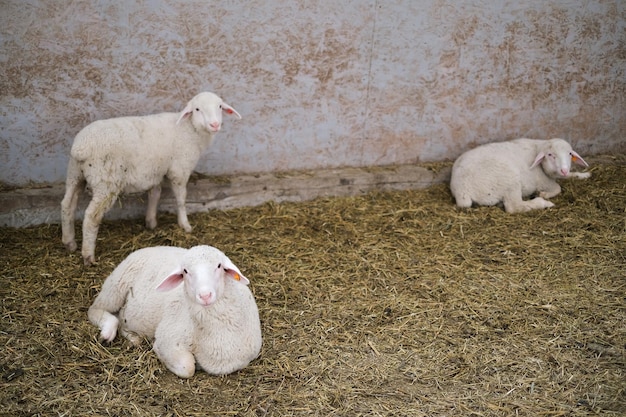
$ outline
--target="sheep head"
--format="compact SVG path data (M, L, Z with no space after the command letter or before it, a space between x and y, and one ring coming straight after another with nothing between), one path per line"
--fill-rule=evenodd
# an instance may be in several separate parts
M218 132L221 128L222 124L222 112L241 118L240 114L232 107L223 101L220 97L213 93L209 92L202 92L192 98L181 113L176 123L178 125L184 120L189 118L196 129L202 129L212 133Z
M542 168L547 175L552 178L566 178L570 176L571 164L573 162L584 167L588 167L588 165L580 155L572 149L571 145L563 139L556 138L548 141L542 146L530 168L532 169L541 164Z
M218 300L224 291L227 279L232 279L246 285L250 284L248 280L223 252L211 246L197 246L188 250L180 265L162 281L157 288L158 291L169 291L184 283L184 292L189 301L204 307L210 306Z

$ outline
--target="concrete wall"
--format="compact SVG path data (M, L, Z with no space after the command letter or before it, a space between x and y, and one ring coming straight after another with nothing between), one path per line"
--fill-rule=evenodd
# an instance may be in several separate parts
M381 0L239 1L173 0L113 1L0 0L0 182L15 184L63 182L72 138L85 124L100 118L182 110L187 100L201 90L214 90L241 113L244 119L227 123L210 152L202 158L197 170L211 175L409 163L452 159L475 144L517 137L565 137L584 155L625 150L626 114L626 5L618 0L525 0L507 1L473 0L441 1Z

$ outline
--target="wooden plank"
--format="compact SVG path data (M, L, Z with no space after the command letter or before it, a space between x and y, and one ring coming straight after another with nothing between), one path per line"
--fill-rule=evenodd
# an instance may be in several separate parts
M360 195L375 190L403 190L423 188L449 180L450 165L439 165L437 169L422 166L408 165L387 167L335 169L293 173L247 175L227 177L205 177L194 175L188 185L187 207L188 213L203 212L216 209L222 210L246 206L256 206L269 201L280 202L300 202L322 197L334 197ZM47 223L60 223L60 202L63 197L64 186L60 184L47 187L21 189L0 193L0 225L11 227L24 227ZM105 217L106 219L139 218L144 216L146 202L144 193L122 197ZM176 203L168 186L164 185L159 211L175 213ZM89 196L84 193L79 203L78 218L82 218Z

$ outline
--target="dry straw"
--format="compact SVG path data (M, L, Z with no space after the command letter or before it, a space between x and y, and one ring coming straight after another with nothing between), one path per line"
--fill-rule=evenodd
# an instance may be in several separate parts
M106 222L99 233L97 267L84 268L79 254L68 255L61 246L59 225L20 229L0 229L1 308L0 413L14 416L55 415L148 416L263 415L534 416L617 416L626 414L626 157L605 157L594 164L591 180L566 182L552 209L508 216L501 208L456 209L446 184L424 190L367 194L362 197L321 199L297 204L265 204L258 207L191 215L194 233L184 234L172 215L162 215L156 231L145 231L141 220ZM106 346L97 341L97 330L87 320L86 311L108 273L134 249L156 245L190 246L209 243L225 251L249 278L260 310L265 341L261 356L244 370L222 378L199 373L190 380L182 380L166 370L150 349L148 340L138 349L122 338Z

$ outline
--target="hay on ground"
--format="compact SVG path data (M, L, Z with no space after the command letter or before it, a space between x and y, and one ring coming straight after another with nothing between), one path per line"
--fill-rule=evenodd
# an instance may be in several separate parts
M301 203L276 204L191 215L194 233L181 232L173 215L160 215L158 229L147 231L140 220L108 222L101 227L97 246L98 266L84 268L79 254L67 254L61 244L59 225L0 230L1 314L0 413L16 416L49 415L143 415L147 416L264 415L557 416L614 416L626 414L626 158L620 155L594 166L590 180L565 182L553 209L510 215L497 207L457 210L446 184L424 190L381 193L349 198L329 198ZM178 379L158 361L147 342L137 349L123 338L105 346L97 340L98 331L88 322L86 312L108 273L131 252L145 246L168 245L190 246L209 243L223 250L250 279L262 320L264 344L260 357L244 370L222 378L200 373L188 380Z

